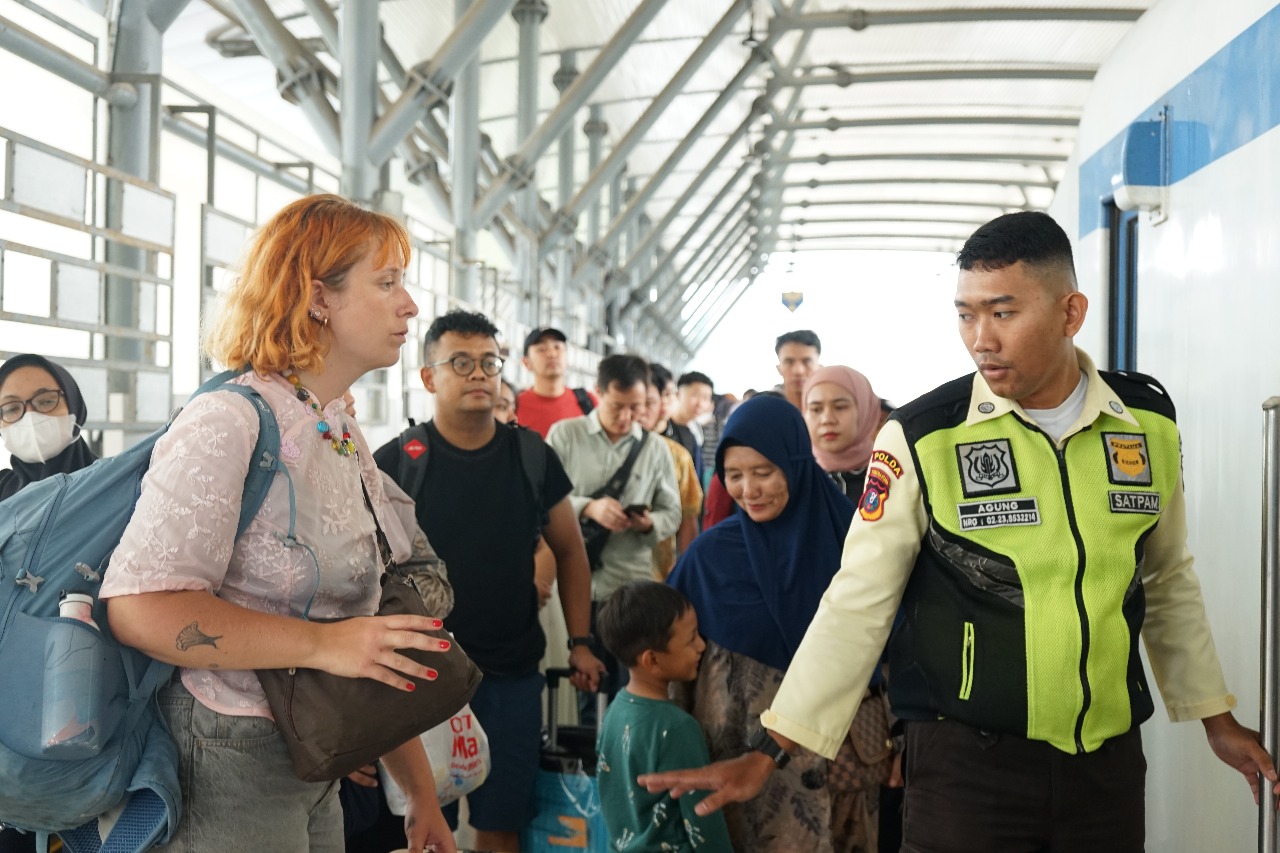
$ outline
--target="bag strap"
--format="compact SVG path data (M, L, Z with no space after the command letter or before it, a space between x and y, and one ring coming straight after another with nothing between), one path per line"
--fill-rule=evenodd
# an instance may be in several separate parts
M634 444L621 466L604 485L593 494L592 498L610 497L616 500L620 497L640 452L648 438L649 434L648 430L642 430L641 436Z
M548 446L536 431L515 425L517 450L523 471L531 489L536 513L540 527L545 527L547 520L547 508L543 506L543 497L546 483Z
M595 405L586 389L579 387L572 390L582 414L586 415L595 409Z
M396 480L397 484L412 498L416 501L425 478L429 453L429 438L425 424L411 424L411 426L402 431L399 437L400 451ZM405 448L416 440L421 450L415 454L411 454Z

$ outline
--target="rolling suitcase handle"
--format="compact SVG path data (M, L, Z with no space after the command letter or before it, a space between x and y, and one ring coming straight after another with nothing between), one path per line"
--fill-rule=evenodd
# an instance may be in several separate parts
M574 670L567 668L548 668L545 673L547 681L547 710L548 742L554 745L558 743L559 729L559 724L556 713L556 700L560 682L570 680ZM597 726L602 719L608 704L607 694L603 692L597 692Z

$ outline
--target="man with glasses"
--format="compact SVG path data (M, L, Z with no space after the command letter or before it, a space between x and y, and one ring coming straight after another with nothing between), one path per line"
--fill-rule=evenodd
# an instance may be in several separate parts
M414 492L418 522L447 567L456 602L444 623L486 675L470 704L490 739L492 766L487 782L468 796L471 826L477 831L477 850L519 850L519 832L535 814L534 787L541 736L541 693L544 681L538 670L545 646L534 579L534 547L540 533L555 554L560 597L571 636L589 633L590 574L573 507L567 497L573 487L557 457L535 436L521 437L519 427L498 425L494 415L503 364L496 339L499 331L484 315L455 310L437 318L426 332L421 380L436 399L435 416L426 423L426 441L395 439L374 453L378 466L394 478L399 477L404 457L429 459L421 484ZM604 667L584 645L569 656L578 689L595 690ZM522 453L535 446L544 458L534 467L542 472L535 487ZM444 808L452 827L457 825L457 804Z

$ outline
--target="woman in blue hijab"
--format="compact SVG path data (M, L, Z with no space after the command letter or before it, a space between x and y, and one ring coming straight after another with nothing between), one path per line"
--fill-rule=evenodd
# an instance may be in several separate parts
M793 656L840 561L843 543L855 509L815 461L807 428L798 411L783 399L756 396L739 407L727 422L716 456L716 471L737 507L736 513L697 537L667 580L693 602L707 644L689 708L707 733L712 761L740 756L748 740L759 730L759 715L770 705ZM828 761L802 749L785 772L772 774L759 796L745 804L724 808L735 850L756 852L793 850L828 852L848 846L833 842L832 799L827 785Z

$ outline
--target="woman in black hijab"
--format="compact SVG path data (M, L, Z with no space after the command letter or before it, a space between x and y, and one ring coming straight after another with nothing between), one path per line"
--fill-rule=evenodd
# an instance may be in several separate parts
M87 411L79 387L66 369L38 354L21 354L8 359L0 368L0 436L11 456L10 469L0 470L0 500L8 498L29 484L57 473L70 473L90 465L97 458L80 435L87 418Z

